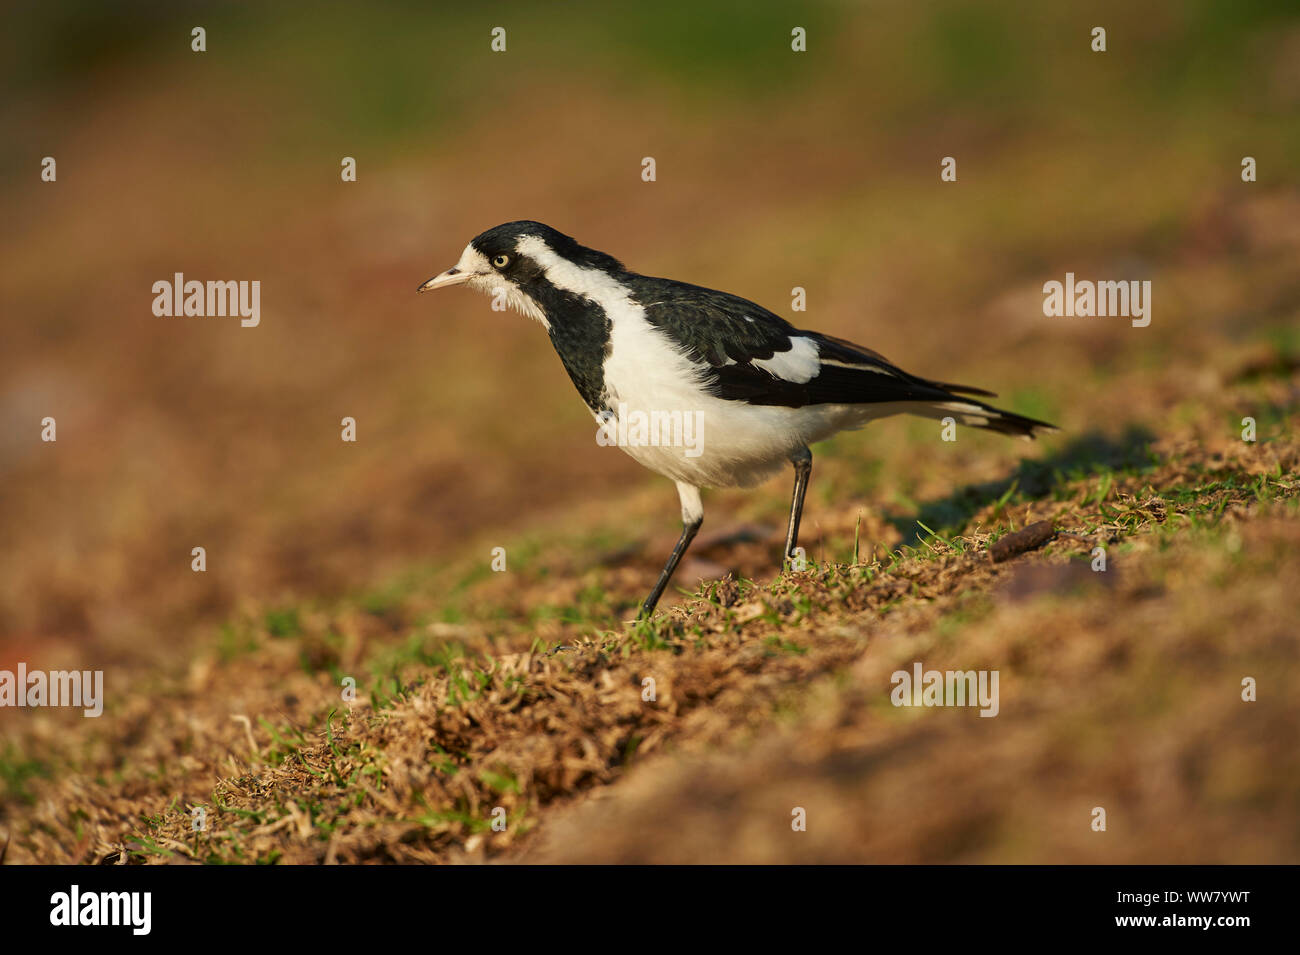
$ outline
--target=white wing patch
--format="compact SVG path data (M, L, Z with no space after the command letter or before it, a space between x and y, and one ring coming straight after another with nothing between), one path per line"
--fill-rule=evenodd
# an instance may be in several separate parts
M861 363L851 363L830 359L823 359L820 363L824 366L831 366L843 368L851 370L872 372L892 377L897 377L894 371L876 365Z
M789 350L775 353L771 359L752 360L751 364L782 380L798 384L806 383L819 373L821 365L817 343L813 339L801 336L790 339L792 346Z

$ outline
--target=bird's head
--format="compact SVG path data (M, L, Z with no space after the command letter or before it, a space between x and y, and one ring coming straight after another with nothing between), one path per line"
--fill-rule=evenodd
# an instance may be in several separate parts
M563 295L589 295L591 290L610 281L625 271L620 262L611 256L582 246L570 237L540 222L524 220L502 224L479 234L466 246L456 265L419 285L418 292L463 284L495 296L502 295L509 306L549 326L548 313Z

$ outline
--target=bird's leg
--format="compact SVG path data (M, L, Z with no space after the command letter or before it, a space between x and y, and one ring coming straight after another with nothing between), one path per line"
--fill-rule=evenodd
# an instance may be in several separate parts
M811 471L812 455L808 447L803 447L790 456L795 472L795 481L783 561L792 561L794 557L794 550L797 545L799 528L805 495Z
M677 567L678 563L696 534L702 523L702 517L691 523L684 523L682 533L663 570L654 588L645 601L639 614L641 618L649 617L653 612L661 596Z
M703 511L698 488L678 482L678 489L682 507L683 530L654 588L643 604L639 618L647 618L651 615L684 554L701 526L703 518Z

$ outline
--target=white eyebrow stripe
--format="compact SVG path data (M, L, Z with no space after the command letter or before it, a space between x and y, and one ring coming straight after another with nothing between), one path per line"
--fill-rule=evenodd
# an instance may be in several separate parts
M548 282L559 288L606 305L625 304L629 301L627 288L615 278L600 269L582 266L568 260L555 253L540 236L524 235L516 243L516 253L532 258L542 269Z

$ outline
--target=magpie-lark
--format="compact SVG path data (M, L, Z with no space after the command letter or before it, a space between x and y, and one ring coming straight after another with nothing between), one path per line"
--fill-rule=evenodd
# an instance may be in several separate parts
M751 486L792 463L795 481L785 547L786 559L793 558L812 458L808 445L882 417L906 412L1030 438L1055 426L995 408L970 396L995 397L982 389L931 381L905 372L872 350L838 338L800 329L755 303L727 293L628 271L619 261L537 221L515 221L484 231L467 245L455 266L419 285L419 292L461 284L501 297L512 307L541 323L584 402L603 426L617 425L618 414L660 420L689 415L702 426L698 448L673 447L673 442L629 441L621 447L639 463L677 482L684 529L641 613L649 616L702 523L701 487Z

